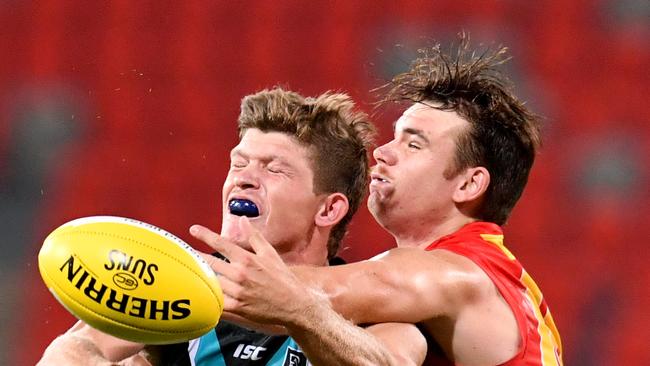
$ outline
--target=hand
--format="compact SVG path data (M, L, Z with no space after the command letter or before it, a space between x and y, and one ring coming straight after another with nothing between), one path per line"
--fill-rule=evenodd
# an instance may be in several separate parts
M224 295L224 310L256 322L266 324L277 324L290 326L298 322L303 314L310 313L309 310L327 301L325 295L305 285L293 274L270 243L256 230L252 226L246 217L240 217L240 226L252 250L248 251L204 227L196 224L190 228L190 233L229 259L230 263L206 254L202 255L218 275Z
M47 348L37 366L51 366L64 364L72 366L95 365L107 366L112 364L108 360L104 358L100 350L90 341L85 338L76 336L72 334L63 334L55 339Z
M148 359L148 354L142 349L144 345L120 339L101 332L79 321L65 333L55 339L46 349L41 359L36 365L41 366L57 365L77 366L152 366ZM121 359L123 361L110 361Z
M147 358L147 354L142 351L142 352L120 362L116 364L111 364L111 366L115 365L120 366L152 366L152 365Z
M37 366L61 365L74 366L152 366L148 360L145 353L141 352L119 362L113 362L105 358L97 346L91 341L85 338L70 334L64 334L53 341L51 345L46 350L42 358L37 364Z

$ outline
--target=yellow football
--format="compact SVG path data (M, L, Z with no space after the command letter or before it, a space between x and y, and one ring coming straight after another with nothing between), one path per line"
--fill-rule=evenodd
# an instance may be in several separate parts
M187 244L175 236L153 225L127 218L107 216L95 216L73 220L55 229L45 240L38 257L39 269L44 282L53 294L71 313L91 326L104 332L127 340L148 344L163 344L180 342L199 337L214 327L222 314L223 304L223 295L216 275L204 260Z

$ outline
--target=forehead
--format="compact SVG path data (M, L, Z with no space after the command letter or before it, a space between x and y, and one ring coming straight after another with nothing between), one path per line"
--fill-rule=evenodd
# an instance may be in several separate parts
M309 149L302 145L293 137L287 134L279 132L264 132L258 129L252 128L246 130L240 140L238 145L232 149L232 154L242 154L266 160L279 159L289 162L294 162L298 163L302 161L309 162Z
M396 133L402 132L406 130L417 130L431 140L448 136L456 136L460 131L469 126L469 123L455 112L451 111L443 111L420 103L416 103L407 109L396 122L394 127Z

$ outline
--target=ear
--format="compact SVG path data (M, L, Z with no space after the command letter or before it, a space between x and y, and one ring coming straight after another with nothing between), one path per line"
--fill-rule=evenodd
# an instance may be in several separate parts
M349 210L349 203L346 196L343 194L338 192L330 194L325 198L315 216L315 225L322 227L330 227L335 225L343 219Z
M463 173L459 174L460 181L458 187L454 192L452 198L456 203L471 202L477 200L486 192L490 182L490 176L488 170L484 167L473 167L468 169Z

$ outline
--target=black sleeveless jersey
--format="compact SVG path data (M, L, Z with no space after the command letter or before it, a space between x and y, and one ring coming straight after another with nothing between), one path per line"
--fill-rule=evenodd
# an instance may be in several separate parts
M171 366L239 366L306 366L311 365L298 345L292 338L286 335L268 335L225 321L220 321L214 329L201 337L192 341L179 344L153 347L148 347L152 356L154 365ZM340 258L336 257L329 261L331 266L346 263Z
M307 366L309 363L297 344L288 335L268 335L225 321L220 321L214 330L199 338L186 343L153 347L149 347L154 365L175 366L249 366L253 365L286 366Z

